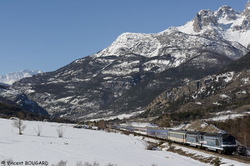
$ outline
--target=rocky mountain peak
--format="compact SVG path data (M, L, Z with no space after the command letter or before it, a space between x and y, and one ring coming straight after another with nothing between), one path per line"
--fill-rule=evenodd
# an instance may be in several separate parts
M250 43L249 39L250 35L250 1L248 1L243 12L240 12L236 11L229 6L224 6L220 7L217 11L203 10L197 13L197 14L193 20L188 22L184 25L176 28L180 31L187 34L200 35L204 35L208 37L211 37L219 39L217 40L225 39L232 42L237 42L247 48L250 48Z
M244 10L243 10L242 14L249 17L250 15L250 2L249 0L245 6Z
M216 29L221 28L219 24L224 23L230 21L236 20L238 17L236 16L240 14L240 13L236 11L229 6L223 5L225 6L220 7L217 11L213 12L209 10L202 10L198 13L194 19L193 24L193 28L194 32L198 33L202 31L202 30L211 29ZM222 27L225 28L226 26Z
M218 24L217 20L213 13L214 12L210 12L212 11L205 9L207 10L202 10L198 13L197 14L195 18L194 17L193 27L195 32L199 32L205 28L205 27L210 25L213 26L217 26Z
M225 6L220 7L215 13L216 18L219 19L225 19L229 21L231 20L235 20L237 18L237 14L238 14L240 13L236 11L229 6L223 5Z

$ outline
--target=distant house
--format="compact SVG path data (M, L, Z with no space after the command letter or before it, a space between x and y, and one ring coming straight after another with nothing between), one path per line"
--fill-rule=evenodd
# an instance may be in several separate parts
M107 128L106 124L104 120L102 120L97 123L98 128L103 130Z
M94 130L98 130L98 127L96 126L92 126L91 129Z

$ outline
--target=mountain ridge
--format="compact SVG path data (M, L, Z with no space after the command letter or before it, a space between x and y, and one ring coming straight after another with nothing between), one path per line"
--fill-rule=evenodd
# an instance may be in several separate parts
M250 51L243 45L246 44L227 40L218 28L222 28L225 26L216 27L214 23L218 22L214 16L215 12L208 12L200 15L201 19L197 21L201 24L202 31L189 33L184 31L194 27L191 21L182 27L171 27L164 31L155 34L129 33L123 33L108 47L97 53L77 60L53 72L45 73L28 78L25 78L13 84L13 88L20 90L33 100L48 111L51 115L75 119L87 119L104 117L140 111L144 110L148 103L165 90L171 88L184 84L188 81L202 78L207 75L215 73L226 65L240 58ZM242 31L236 29L234 33L241 35L249 34L248 27ZM211 19L206 20L206 14L216 21L211 25ZM227 25L225 31L231 32ZM224 14L223 18L227 18L228 14ZM235 12L238 20L240 15ZM234 18L230 14L230 18Z
M32 70L24 69L26 70L22 70L19 72L14 72L10 73L0 76L0 83L1 83L9 85L13 84L14 82L26 77L32 77L34 75L44 73L40 70L36 70L30 71Z

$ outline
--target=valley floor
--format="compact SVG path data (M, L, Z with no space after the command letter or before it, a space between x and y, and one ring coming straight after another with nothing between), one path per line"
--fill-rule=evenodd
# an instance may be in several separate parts
M146 142L138 138L131 135L128 136L116 133L109 133L102 131L97 131L73 128L72 125L45 122L25 121L23 122L27 126L22 135L18 135L17 129L12 126L13 120L0 119L0 165L3 165L2 161L7 160L11 160L20 165L24 165L29 161L35 162L36 161L45 161L50 165L58 163L60 161L67 161L67 166L74 166L79 161L92 163L97 162L102 166L108 165L110 163L119 166L150 166L154 165L159 166L176 166L180 165L191 166L201 166L209 165L178 154L166 151L152 151L146 150ZM239 162L223 159L224 165L244 166L248 165ZM63 125L63 129L65 130L63 137L59 139L57 130L60 125ZM37 136L35 130L38 126L42 126L41 136Z

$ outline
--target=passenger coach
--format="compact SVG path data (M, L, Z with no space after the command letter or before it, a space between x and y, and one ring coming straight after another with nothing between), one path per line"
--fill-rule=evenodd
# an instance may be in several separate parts
M168 131L168 139L171 141L185 144L186 142L186 135L187 131Z

